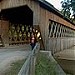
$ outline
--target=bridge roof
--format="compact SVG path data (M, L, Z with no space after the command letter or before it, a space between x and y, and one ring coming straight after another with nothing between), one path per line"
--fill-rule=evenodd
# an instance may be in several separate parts
M38 0L38 1L40 4L40 6L53 13L59 16L72 24L75 25L70 19L64 16L63 15L60 11L56 9L53 5L48 2L44 0Z

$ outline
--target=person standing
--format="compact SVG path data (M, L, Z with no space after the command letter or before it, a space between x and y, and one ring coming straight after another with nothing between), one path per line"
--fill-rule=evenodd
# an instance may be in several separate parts
M32 34L31 37L31 46L33 51L33 47L34 48L36 44L36 40L34 34Z

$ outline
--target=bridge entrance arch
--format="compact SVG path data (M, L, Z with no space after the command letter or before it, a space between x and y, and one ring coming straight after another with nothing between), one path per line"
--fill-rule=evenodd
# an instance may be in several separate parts
M16 44L20 44L29 43L30 41L30 37L33 31L32 32L33 28L33 11L26 5L24 6L16 7L5 9L4 8L1 12L1 34L5 44L10 44L8 45Z

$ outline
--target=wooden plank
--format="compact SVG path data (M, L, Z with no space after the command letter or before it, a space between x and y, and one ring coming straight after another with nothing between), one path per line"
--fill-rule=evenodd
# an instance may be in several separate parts
M32 0L3 0L1 3L1 8L3 9L15 7L25 5L27 4L32 10L33 8L34 14L34 22L33 23L37 25L38 25L39 21L39 17L40 19L39 15L40 13L39 12L41 7L40 7L38 3ZM47 19L50 19L60 23L73 28L72 26L70 26L70 23L58 16L48 11L50 14L48 14L49 18ZM44 10L46 10L45 8ZM43 8L42 7L42 9L43 9ZM75 27L74 27L74 28L75 28Z

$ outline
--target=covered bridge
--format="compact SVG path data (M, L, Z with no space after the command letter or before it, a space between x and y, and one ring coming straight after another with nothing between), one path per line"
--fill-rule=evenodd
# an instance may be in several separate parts
M50 50L52 51L52 53L58 52L58 51L66 49L71 47L74 46L75 42L74 44L75 32L75 24L70 21L70 20L65 17L55 8L54 7L54 6L44 0L1 0L0 3L0 36L1 42L3 46L7 46L19 44L26 44L30 43L32 33L33 34L34 34L37 41L39 41L41 44L41 49Z

